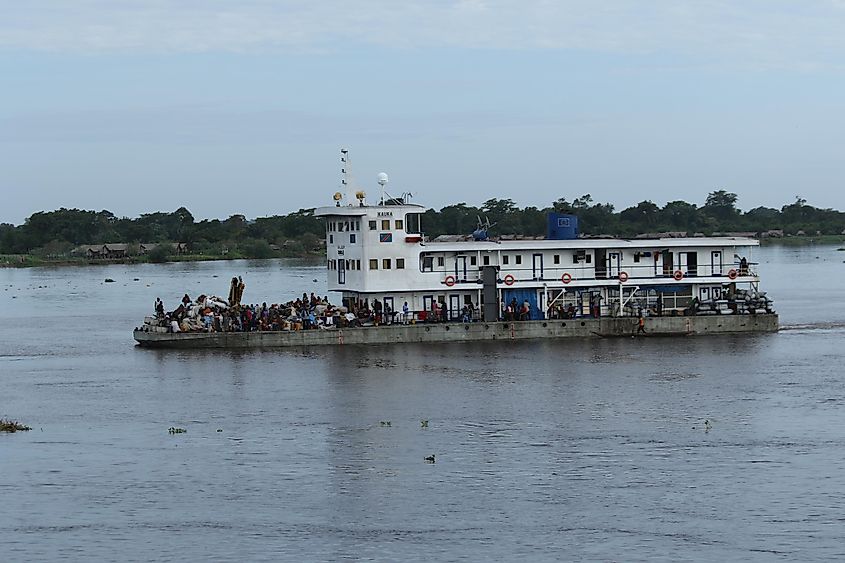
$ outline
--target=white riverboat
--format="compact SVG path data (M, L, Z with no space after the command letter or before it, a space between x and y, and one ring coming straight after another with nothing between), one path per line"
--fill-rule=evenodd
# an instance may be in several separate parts
M761 286L753 251L760 243L752 237L666 237L623 239L579 237L576 216L550 213L546 237L491 236L483 223L473 234L427 237L421 222L425 207L408 201L408 195L396 198L384 192L387 175L379 174L381 193L375 204L369 204L363 190L334 193L333 204L315 209L315 215L325 220L328 289L341 297L334 316L311 320L303 331L295 310L283 329L230 328L209 316L204 330L180 331L168 328L175 322L163 314L149 318L133 332L135 340L145 347L236 348L346 344L370 344L605 336L650 335L683 335L777 331L779 320ZM348 173L348 153L342 150L345 186L352 186Z
M466 320L468 311L475 320L540 320L552 318L699 315L730 313L771 313L771 303L760 289L760 280L752 252L759 242L749 237L700 237L633 239L579 238L576 216L550 213L546 238L489 237L483 225L472 235L426 237L421 220L425 207L383 194L375 205L369 205L360 190L351 201L338 191L334 205L317 208L315 214L326 219L328 290L339 293L350 307L370 307L377 300L385 309L401 314L406 307L417 319L430 320L432 313L447 321Z

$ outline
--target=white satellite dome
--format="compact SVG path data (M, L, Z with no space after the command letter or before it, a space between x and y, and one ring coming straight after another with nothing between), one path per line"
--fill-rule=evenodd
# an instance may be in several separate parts
M380 185L383 186L388 183L388 176L386 173L382 172L377 175L377 180Z

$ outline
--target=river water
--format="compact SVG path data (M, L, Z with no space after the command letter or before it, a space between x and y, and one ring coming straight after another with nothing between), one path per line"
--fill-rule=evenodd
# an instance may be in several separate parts
M387 561L517 560L816 561L845 558L845 253L828 246L766 247L757 252L765 288L774 299L784 330L768 335L410 345L232 352L159 351L136 348L130 334L160 295L171 308L184 293L225 293L232 274L245 276L247 301L283 301L305 291L326 293L323 268L278 261L0 270L0 416L24 421L33 431L0 436L0 561L209 560L224 561L369 559ZM185 434L169 435L171 425L188 429Z

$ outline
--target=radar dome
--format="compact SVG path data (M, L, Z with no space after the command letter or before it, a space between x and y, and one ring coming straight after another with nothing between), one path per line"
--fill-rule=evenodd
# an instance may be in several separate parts
M377 175L377 180L380 185L383 186L388 183L388 176L386 173L382 172Z

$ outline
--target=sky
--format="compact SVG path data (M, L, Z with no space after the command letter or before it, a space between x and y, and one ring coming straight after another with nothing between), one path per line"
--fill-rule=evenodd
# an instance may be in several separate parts
M354 2L303 0L0 0L0 222L19 224L34 212L61 208L106 209L122 217L187 207L197 219L268 216L328 204L340 185L339 148L348 147L356 185L374 196L378 172L388 172L390 194L413 193L414 202L436 208L460 202L477 205L490 198L509 198L521 206L546 206L561 197L571 200L586 193L621 210L644 200L703 203L708 193L720 188L737 194L740 209L790 204L798 195L817 207L845 208L845 0L572 1L568 0L358 0Z

